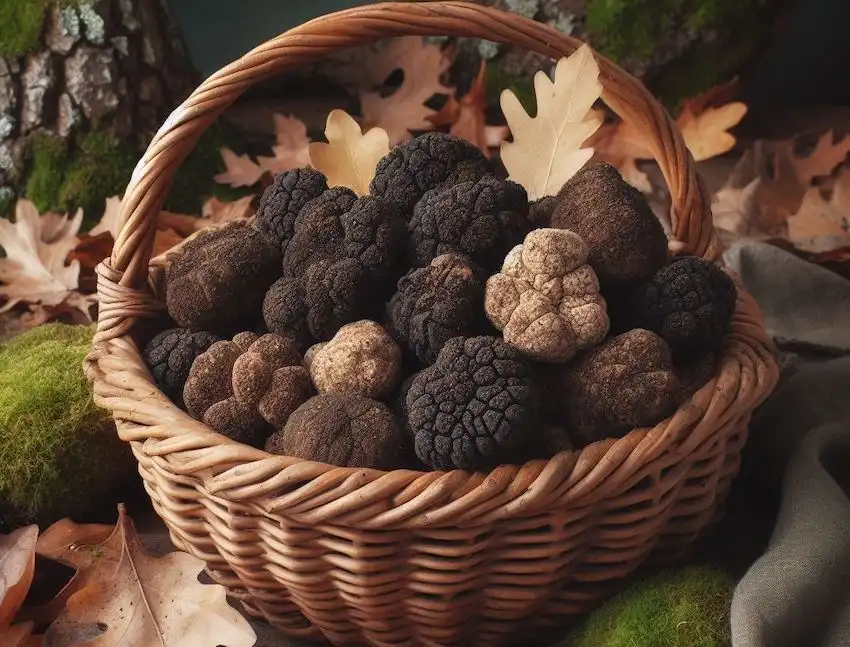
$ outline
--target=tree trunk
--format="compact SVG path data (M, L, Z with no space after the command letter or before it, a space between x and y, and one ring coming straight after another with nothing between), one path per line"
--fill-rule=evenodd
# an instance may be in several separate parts
M0 192L20 194L28 179L28 142L39 133L57 137L64 142L72 142L79 133L106 132L137 149L143 148L170 112L196 86L197 78L164 0L82 0L74 3L50 3L43 14L39 41L28 44L25 52L15 52L0 59ZM1 0L5 2L27 3L34 0ZM25 11L19 11L23 23Z

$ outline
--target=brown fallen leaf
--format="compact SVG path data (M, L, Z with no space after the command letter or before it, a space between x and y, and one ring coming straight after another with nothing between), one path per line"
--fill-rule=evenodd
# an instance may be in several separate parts
M421 36L406 36L388 40L378 48L362 63L370 68L370 77L385 80L395 71L400 69L404 76L399 87L391 94L383 97L381 92L371 90L361 91L359 95L364 127L380 126L388 133L390 147L413 136L411 131L431 130L433 126L427 118L437 112L426 106L425 102L435 95L452 95L454 89L443 84L440 79L452 63L451 57L437 45L426 43Z
M14 223L0 218L0 246L5 252L6 258L0 258L0 298L6 299L0 310L4 312L23 302L35 307L43 306L48 308L66 302L79 309L86 317L90 317L89 309L95 298L78 293L80 266L79 260L66 261L79 240L77 236L83 217L81 209L72 218L51 212L40 215L32 202L22 199L17 202L15 211L16 219Z
M32 635L35 628L34 622L23 622L18 624L6 627L0 626L0 644L3 647L36 647L41 644L41 637Z
M274 114L273 118L276 137L276 143L272 148L273 156L259 156L257 160L260 168L272 175L308 165L310 160L308 148L310 142L305 123L291 115Z
M223 147L220 152L226 169L225 171L214 176L214 180L219 183L228 185L232 187L251 186L257 183L265 170L247 154L239 155L227 147Z
M727 131L742 121L747 111L747 106L740 102L734 102L716 107L709 107L702 112L695 113L689 103L685 102L682 110L676 120L685 142L695 161L702 161L722 154L730 150L735 146L736 138Z
M310 144L309 153L312 165L326 175L329 187L340 186L351 188L357 195L368 195L369 185L374 175L377 164L389 151L388 133L381 128L374 127L363 133L359 124L343 110L335 109L328 114L325 132L328 143L316 142Z
M8 535L0 535L0 628L7 626L12 622L21 606L33 581L36 544L38 536L38 526L33 524L17 530Z
M819 187L810 187L804 197L799 211L787 217L788 237L797 248L805 251L819 253L850 246L850 170L844 168L833 185L831 198L826 201Z
M97 573L90 567L98 551L92 547L108 539L114 530L114 526L103 524L78 524L66 518L56 522L50 526L39 536L35 546L35 552L41 556L63 564L75 570L74 574L52 600L37 606L27 605L23 607L20 614L22 619L34 621L39 624L46 624L52 622L62 610L68 597L88 584Z
M489 133L486 123L485 112L487 104L486 97L486 63L482 58L479 70L468 92L463 96L459 102L452 96L449 100L458 104L457 115L449 130L450 134L460 137L472 143L482 151L487 158L491 156L490 147L499 146L507 137L510 130L506 127L490 127ZM501 133L501 137L495 143L492 136L497 133Z
M795 155L796 138L771 143L771 148L774 153L783 155L793 160L798 180L801 186L807 187L811 185L814 179L830 175L847 157L850 152L850 135L833 142L834 135L831 129L820 136L812 151L805 158Z
M533 78L538 112L530 118L512 90L504 90L499 100L514 141L501 144L501 159L512 180L522 185L528 193L529 201L554 194L593 156L593 148L581 148L582 144L600 127L601 121L591 108L600 95L599 68L589 47L585 44L570 56L561 58L556 65L553 82L544 72L538 71Z
M100 543L86 545L90 558L87 583L68 597L64 610L45 632L44 647L69 647L80 642L81 633L91 641L84 643L93 647L208 647L212 645L227 647L250 647L255 644L256 636L249 623L226 602L226 590L219 585L203 585L196 579L205 566L202 561L186 553L174 552L160 558L152 558L144 552L132 521L120 504L118 521L111 535Z
M203 225L195 224L195 229L208 226L211 224L220 224L234 220L249 219L254 213L254 208L253 203L257 196L253 195L248 195L234 201L224 202L215 197L209 199L202 205L202 217Z

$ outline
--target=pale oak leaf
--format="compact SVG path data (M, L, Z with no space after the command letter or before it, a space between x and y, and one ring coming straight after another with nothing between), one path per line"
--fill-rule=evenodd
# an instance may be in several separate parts
M311 164L326 176L329 187L341 186L351 188L357 195L368 195L369 185L373 177L378 163L389 151L389 141L387 132L381 128L372 128L363 133L359 124L343 110L335 109L328 114L325 132L328 143L314 142L310 144L309 153Z

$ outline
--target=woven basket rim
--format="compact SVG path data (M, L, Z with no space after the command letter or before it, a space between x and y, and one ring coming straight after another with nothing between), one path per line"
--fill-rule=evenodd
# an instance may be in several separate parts
M354 515L352 524L380 526L406 519L402 526L419 525L448 516L447 510L470 511L456 502L477 493L510 492L498 514L513 514L551 499L556 489L573 487L578 493L613 488L640 471L652 455L709 440L715 422L731 407L754 408L774 387L778 371L771 342L756 304L741 286L731 333L717 374L672 415L650 428L635 429L621 438L598 441L586 447L518 465L502 465L488 472L395 470L389 471L341 467L271 454L221 436L174 405L155 386L132 337L137 321L159 318L164 310L154 288L162 269L162 259L150 264L157 215L176 169L205 128L246 88L288 66L280 62L287 47L301 53L303 60L314 60L328 52L391 35L444 31L484 33L503 42L520 42L544 53L573 51L583 43L521 16L467 2L404 3L398 2L362 6L319 17L268 41L210 77L167 119L136 167L122 202L121 228L111 256L97 267L100 304L98 330L84 368L94 387L96 404L112 411L121 438L166 461L173 472L201 478L207 496L268 499L290 481L327 480L347 493L319 509L340 510L357 494L377 499L394 490L403 502L401 512L380 511L367 520ZM680 253L692 253L716 261L721 248L712 224L707 191L674 121L638 81L594 51L600 66L604 101L623 118L641 124L671 192L673 237L683 243ZM438 512L426 505L429 496L452 489L458 495ZM609 477L616 472L622 478L616 483ZM487 513L474 517L483 523Z

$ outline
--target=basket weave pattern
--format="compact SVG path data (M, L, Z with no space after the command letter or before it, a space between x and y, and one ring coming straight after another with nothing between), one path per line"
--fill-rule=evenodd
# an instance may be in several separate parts
M336 644L413 645L497 645L524 630L564 623L565 617L585 611L646 560L674 560L714 521L737 470L752 411L774 388L779 371L756 303L742 290L717 375L664 422L586 448L518 466L503 466L489 473L391 471L342 468L280 456L235 443L189 417L156 389L132 335L141 321L163 326L162 259L150 259L157 216L177 168L205 129L248 87L276 74L341 49L404 34L471 36L515 44L554 58L572 53L581 43L539 23L482 6L458 2L373 4L316 19L269 41L206 80L167 120L138 164L124 195L120 231L111 257L98 266L100 309L97 335L85 366L99 405L114 412L120 437L131 445L152 504L168 526L174 545L206 561L212 577L241 599L250 613L263 616L287 634L308 638L325 637ZM639 82L597 54L605 103L643 132L671 191L673 235L688 252L716 260L720 249L711 221L706 190L674 122Z

